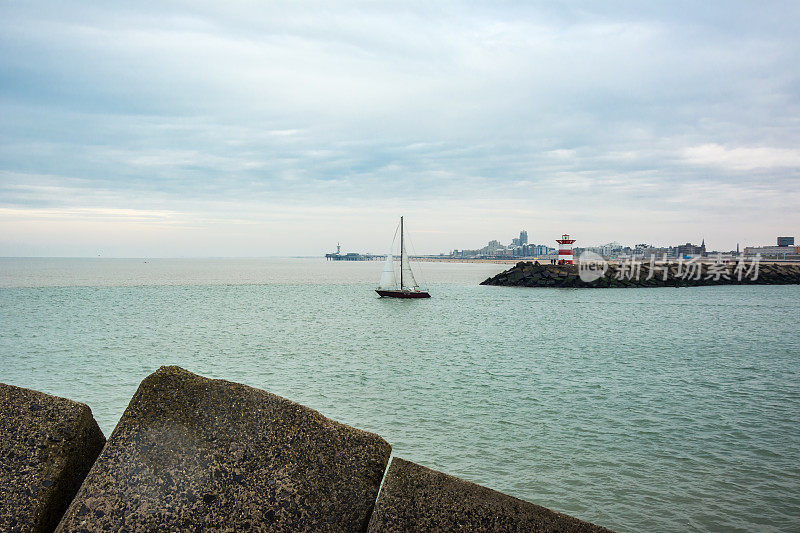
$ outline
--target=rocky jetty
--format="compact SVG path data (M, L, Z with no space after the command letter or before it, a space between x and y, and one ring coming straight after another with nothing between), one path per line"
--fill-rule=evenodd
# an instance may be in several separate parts
M411 531L460 531L601 532L607 529L395 457L384 479L392 447L377 435L334 422L311 409L264 391L230 382L205 378L177 367L163 367L144 380L106 443L87 405L0 383L0 531L18 532L155 531L363 531L378 532Z
M330 420L313 410L270 393L235 383L204 378L177 367L163 367L142 382L56 531L234 531L255 529L261 531L363 531L368 522L392 447L378 436Z
M393 458L369 524L368 533L400 533L410 531L459 531L569 533L609 532L610 530L548 509L464 480L445 474L399 458Z
M0 532L50 532L55 528L104 445L105 439L88 406L69 400L26 389L0 383Z
M591 272L584 271L583 280L578 265L555 265L536 262L519 262L512 268L482 282L481 285L526 287L576 288L685 287L716 285L755 285L766 284L773 285L800 284L800 265L782 264L760 264L756 266L748 261L745 265L728 264L677 262L673 263L630 263L608 264Z

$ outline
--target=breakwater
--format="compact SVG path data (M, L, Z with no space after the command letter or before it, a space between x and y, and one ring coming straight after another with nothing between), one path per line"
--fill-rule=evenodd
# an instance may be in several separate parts
M330 420L314 410L265 391L222 380L207 379L177 367L163 367L143 380L109 439L105 440L86 405L0 383L0 435L0 531L78 531L123 530L392 531L425 530L603 532L607 529L398 458L390 461L391 445L377 435Z
M760 264L752 262L723 264L717 263L684 262L662 263L633 263L578 265L555 265L522 261L509 269L483 281L481 285L525 287L575 288L687 287L715 285L752 285L756 284L775 285L800 284L800 265L772 264Z

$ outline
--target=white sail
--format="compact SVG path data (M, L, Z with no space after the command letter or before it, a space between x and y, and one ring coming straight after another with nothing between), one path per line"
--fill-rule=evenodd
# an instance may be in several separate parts
M388 253L381 276L378 289L397 289L397 282L393 262L393 257L391 253Z
M411 269L409 259L407 254L404 240L400 239L402 243L401 248L401 258L402 280L402 285L401 289L410 288L412 289L419 288Z

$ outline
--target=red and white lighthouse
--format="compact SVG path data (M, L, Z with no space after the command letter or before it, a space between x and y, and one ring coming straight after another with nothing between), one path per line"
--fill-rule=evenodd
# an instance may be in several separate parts
M559 245L558 256L558 264L573 264L573 254L572 245L575 241L575 239L570 239L570 236L567 234L563 234L561 239L556 239L556 241Z

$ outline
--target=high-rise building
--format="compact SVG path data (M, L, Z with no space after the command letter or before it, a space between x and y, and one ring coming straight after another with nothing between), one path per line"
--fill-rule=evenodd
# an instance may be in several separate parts
M789 246L793 246L795 242L793 237L779 237L781 236L777 237L777 245L780 247Z
M522 230L520 231L519 244L520 246L524 246L524 245L528 244L528 234L526 230Z
M703 255L705 252L705 244L703 239L703 242L700 246L694 245L688 242L684 245L675 246L674 250L677 257L686 256Z

